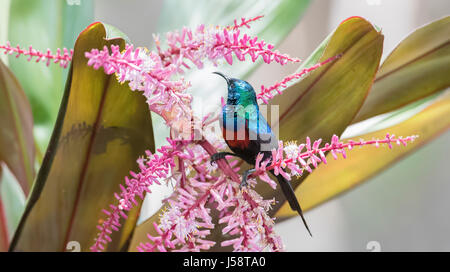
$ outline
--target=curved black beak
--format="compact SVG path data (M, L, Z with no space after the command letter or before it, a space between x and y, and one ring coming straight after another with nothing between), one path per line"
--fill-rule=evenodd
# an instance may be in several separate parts
M220 72L213 72L213 73L218 75L222 77L226 80L228 87L230 84L230 79L226 76Z

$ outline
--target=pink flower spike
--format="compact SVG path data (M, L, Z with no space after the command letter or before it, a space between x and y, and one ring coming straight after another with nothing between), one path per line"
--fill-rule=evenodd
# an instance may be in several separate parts
M264 17L264 15L260 15L250 19L241 18L241 23L239 24L237 24L237 20L235 18L234 23L233 30L236 30L244 26L248 28L250 28L250 27L249 23L251 23L260 19Z
M320 140L316 140L313 145L312 149L314 150L318 149L322 141L322 139L318 139Z
M62 50L58 48L56 54L53 54L48 48L45 53L44 53L35 49L31 46L28 47L28 50L23 49L18 45L15 47L11 47L11 43L7 41L5 45L0 45L0 50L4 50L4 54L8 54L12 55L14 52L16 58L20 57L21 55L28 56L27 61L31 61L35 57L37 62L45 61L47 67L52 62L58 64L63 68L67 68L68 65L72 59L73 54L73 50L68 50L65 48Z
M309 137L306 137L306 147L307 151L311 151L311 141Z
M409 136L405 138L401 137L396 138L394 135L387 134L384 139L377 139L366 141L362 139L358 142L350 140L346 143L340 141L338 135L332 135L331 144L326 143L324 147L320 148L320 139L314 142L311 149L311 141L309 137L306 138L306 143L299 146L299 153L295 160L290 156L284 157L280 151L284 149L282 141L279 144L279 150L272 150L272 157L276 158L268 167L255 167L255 172L250 176L254 177L258 177L267 182L266 171L273 170L275 175L283 175L287 180L290 175L297 175L301 174L297 169L303 169L309 172L313 172L309 164L310 162L314 167L318 167L320 162L327 164L325 153L330 152L332 157L336 160L338 159L337 153L342 153L343 158L347 158L346 149L351 149L355 146L361 146L372 145L379 146L379 144L386 144L391 147L393 143L404 145L415 140L418 136ZM292 173L287 173L283 170L287 165L291 172ZM301 151L306 144L307 149L305 152L301 153ZM300 164L297 166L294 164Z
M309 73L324 65L334 61L343 55L339 54L326 60L325 61L312 66L301 71L297 73L290 75L286 77L281 81L276 83L272 86L268 87L261 86L261 91L257 94L257 98L263 100L264 104L269 102L265 102L269 100L276 94L281 94L284 89L289 85L287 84L299 79L308 73Z
M170 145L164 146L159 149L161 156L147 152L148 157L145 161L146 163L144 167L144 160L140 159L141 164L141 171L137 173L130 171L131 179L127 177L125 178L126 186L121 185L120 188L121 192L118 194L120 197L118 206L110 204L110 210L103 210L107 217L98 228L100 231L94 244L91 248L91 250L96 251L101 250L99 247L99 242L103 240L113 231L118 231L121 225L119 221L122 218L126 218L126 214L123 212L130 210L132 206L139 203L135 200L136 196L142 196L148 190L147 188L154 183L156 183L158 178L165 178L169 171L171 165L174 165L174 157L184 146L184 144L172 141Z

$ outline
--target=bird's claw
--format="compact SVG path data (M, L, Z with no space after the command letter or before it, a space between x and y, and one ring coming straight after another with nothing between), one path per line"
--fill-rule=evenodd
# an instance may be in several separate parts
M215 164L217 160L222 159L226 156L221 154L223 153L216 153L212 155L210 161L211 166L214 162Z
M211 165L217 161L217 160L224 159L226 155L236 156L235 154L228 152L220 152L216 153L212 155L211 154L211 158L210 161Z
M242 189L247 187L248 185L247 180L246 182L246 177L245 179L243 178L240 184L239 188L242 190Z
M240 184L240 189L245 188L249 185L248 184L247 181L249 176L254 172L255 172L255 169L248 169L250 170L246 170L243 175L242 180Z
M210 162L211 164L214 163L219 159L220 159L220 153L216 153L212 155L211 154Z

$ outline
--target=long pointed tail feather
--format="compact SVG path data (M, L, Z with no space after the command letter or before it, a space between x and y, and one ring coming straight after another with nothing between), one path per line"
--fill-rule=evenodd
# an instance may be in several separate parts
M302 220L304 225L311 236L312 236L312 234L306 221L304 217L303 212L299 203L295 195L295 193L289 181L284 178L283 176L279 175L277 176L276 176L281 188L283 193L287 200L292 210L297 211L300 216ZM272 170L272 174L274 174Z

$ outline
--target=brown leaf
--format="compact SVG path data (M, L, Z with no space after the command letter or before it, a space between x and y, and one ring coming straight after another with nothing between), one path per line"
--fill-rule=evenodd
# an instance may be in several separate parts
M33 119L30 105L26 96L16 77L0 59L0 122L1 126L0 135L0 161L4 161L12 172L16 177L26 196L27 195L33 183L34 177L35 148L33 134Z
M64 251L69 240L79 242L83 251L87 251L96 239L98 219L105 217L101 210L116 202L113 193L119 190L119 184L123 183L130 170L138 171L136 160L147 149L154 150L154 143L151 119L145 99L138 93L130 91L128 85L118 83L114 75L107 76L103 70L95 70L87 64L85 53L93 48L101 48L115 44L124 47L125 43L124 39L110 36L109 33L119 33L100 23L94 23L81 33L75 45L73 61L56 125L33 191L11 246L12 251ZM138 214L138 209L133 209L121 230L112 234L113 242L108 245L107 250L117 251L123 248L134 229Z
M378 148L371 146L361 148L356 148L347 152L348 159L340 158L336 161L327 155L328 165L322 164L296 189L296 193L304 210L308 210L355 187L391 166L404 157L431 141L446 130L450 128L450 96L448 95L411 118L397 125L375 132L353 138L352 140L357 141L361 138L365 139L380 138L384 138L387 133L394 134L398 136L406 136L419 134L419 138L413 143L408 144L406 147L402 146L394 146L393 150L382 146ZM287 217L297 215L291 211L288 205L284 204L282 208L276 214L277 217Z

